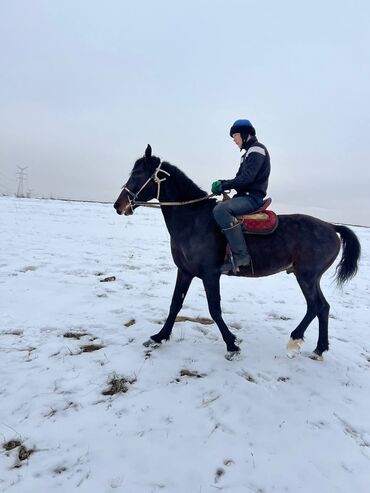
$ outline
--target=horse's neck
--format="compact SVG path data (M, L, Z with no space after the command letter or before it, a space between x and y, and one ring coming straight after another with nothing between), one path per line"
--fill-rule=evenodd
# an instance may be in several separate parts
M169 173L160 184L160 201L171 202L183 202L200 198L206 195L206 193L200 189L197 185L178 169L168 163L163 163L163 171Z
M209 214L210 208L205 206L205 201L195 205L174 205L162 206L162 211L166 225L171 237L175 238L179 236L183 237L188 230L190 234L194 235L194 223L200 214ZM200 189L194 191L194 195L190 196L185 189L180 186L175 182L169 180L161 186L160 201L163 202L171 202L180 203L196 199L202 197L202 193Z

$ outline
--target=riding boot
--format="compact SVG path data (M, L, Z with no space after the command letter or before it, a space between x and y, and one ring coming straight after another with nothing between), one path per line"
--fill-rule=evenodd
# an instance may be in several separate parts
M242 225L238 223L234 226L222 230L226 237L228 243L230 247L232 255L232 259L230 259L223 264L221 268L221 273L227 273L230 271L237 271L239 266L247 266L251 263L251 258L249 254L242 229Z

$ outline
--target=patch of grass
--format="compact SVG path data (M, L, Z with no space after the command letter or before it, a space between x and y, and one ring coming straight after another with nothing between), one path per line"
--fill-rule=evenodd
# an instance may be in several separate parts
M84 352L93 352L101 349L105 347L104 345L98 344L89 344L85 345L82 345L81 348L81 353Z
M126 393L128 390L130 385L131 385L137 381L137 378L135 377L128 378L124 377L113 376L111 380L108 383L109 387L103 391L102 390L102 395L105 395L110 396L121 393Z
M100 279L100 282L111 282L116 280L116 277L114 276L110 276L102 279Z
M131 319L123 325L126 327L129 327L135 324L136 322L136 320L135 319Z
M177 316L175 322L180 322L189 321L199 323L205 325L209 325L214 324L214 321L212 319L201 317L193 317L181 316Z
M35 452L36 451L32 449L28 449L23 445L21 445L18 452L18 457L20 461L22 461L27 460L30 456L31 454Z
M67 333L63 334L63 337L68 338L73 338L79 340L80 340L81 337L90 335L89 333L85 332L65 332Z
M207 375L199 373L195 370L182 369L181 371L180 369L180 376L182 377L186 376L189 377L198 378L202 378Z
M276 314L277 313L271 313L270 312L269 317L275 320L281 320L285 321L292 320L292 318L288 316Z
M7 451L13 450L14 449L20 446L21 446L21 442L18 440L11 440L3 444L3 448Z
M23 335L23 331L21 330L8 330L10 331L5 331L0 333L0 335L8 335L21 336Z

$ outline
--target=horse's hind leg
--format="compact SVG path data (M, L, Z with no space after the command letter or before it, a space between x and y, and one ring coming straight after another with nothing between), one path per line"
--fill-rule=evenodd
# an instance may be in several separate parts
M328 325L330 305L325 298L318 283L317 287L319 299L318 317L319 323L319 336L316 349L314 350L312 358L316 359L322 359L322 354L324 351L328 351L329 347L328 334Z
M177 315L182 307L184 299L187 293L193 277L182 270L178 269L176 283L172 299L168 316L166 321L162 329L156 334L152 335L150 339L143 344L147 346L151 346L153 342L159 344L164 340L169 340L175 320Z
M299 276L297 273L297 280L307 303L307 310L305 316L296 328L291 334L288 344L288 356L293 356L300 351L300 348L303 342L305 332L308 326L318 314L319 304L318 281L317 277L305 276Z

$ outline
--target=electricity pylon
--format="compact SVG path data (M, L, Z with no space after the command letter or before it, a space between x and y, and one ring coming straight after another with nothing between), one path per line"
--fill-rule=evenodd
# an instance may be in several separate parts
M24 196L24 187L23 189L24 184L24 180L26 176L25 170L29 167L25 166L27 167L22 167L18 166L19 171L17 172L18 180L18 187L16 196L19 197L23 198Z

